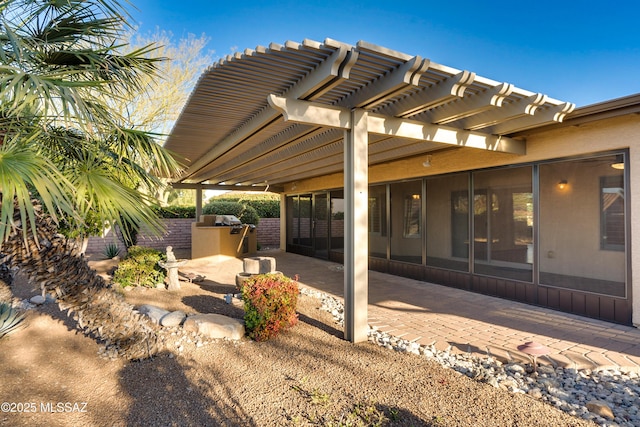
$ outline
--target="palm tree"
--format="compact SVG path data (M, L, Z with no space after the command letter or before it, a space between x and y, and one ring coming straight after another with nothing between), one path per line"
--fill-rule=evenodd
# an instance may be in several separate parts
M14 208L19 210L22 224L34 234L36 226L32 198L37 197L55 220L62 218L72 225L81 226L89 214L100 224L144 224L152 231L159 231L162 227L149 207L149 197L136 188L152 188L162 183L157 176L169 176L177 171L177 166L170 154L156 143L150 129L139 129L117 110L114 101L131 93L143 93L147 89L138 82L149 82L144 77L154 74L159 58L149 58L154 46L147 46L122 55L123 46L115 45L115 40L122 39L129 16L118 0L3 0L0 4L0 189L2 200L0 211L0 245L8 238L16 224L12 222Z
M0 263L18 267L41 286L44 291L55 294L60 307L74 314L78 328L104 342L108 352L132 358L145 358L158 350L158 339L153 325L143 320L90 268L58 230L60 220L80 229L88 226L89 219L99 225L112 225L123 224L146 225L151 231L160 231L161 225L149 206L150 197L138 189L160 185L159 175L166 177L178 172L177 164L168 152L158 145L149 129L140 129L121 115L114 100L134 92L145 93L142 77L154 74L159 58L148 58L153 54L154 46L147 46L125 54L115 40L120 40L129 16L117 0L0 0L0 250Z

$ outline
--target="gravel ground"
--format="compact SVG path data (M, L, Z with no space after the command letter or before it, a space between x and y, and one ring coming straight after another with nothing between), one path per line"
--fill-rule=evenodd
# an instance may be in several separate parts
M245 339L237 342L207 340L195 335L184 334L180 329L166 330L167 350L156 357L138 363L99 357L99 344L76 331L74 323L51 302L30 310L29 322L26 328L0 341L0 402L14 403L0 413L0 425L15 426L246 426L315 425L466 426L591 426L595 424L575 418L526 395L516 395L474 380L417 355L394 352L370 343L352 344L344 340L331 315L320 308L320 300L302 294L299 303L299 324L274 340L258 343ZM233 291L233 286L207 280L199 284L182 283L182 289L176 292L154 289L136 289L125 293L125 298L134 305L151 304L170 310L182 310L188 313L211 312L242 318L241 304L225 304L223 295ZM17 281L13 290L16 297L27 298L38 293L29 282Z

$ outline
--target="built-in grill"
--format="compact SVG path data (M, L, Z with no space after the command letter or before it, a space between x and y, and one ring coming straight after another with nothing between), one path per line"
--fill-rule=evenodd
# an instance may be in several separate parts
M251 224L244 224L235 216L230 214L226 215L213 215L201 215L198 222L192 223L191 231L192 249L192 257L198 258L215 255L240 256L244 256L257 251L257 239L255 231L256 227Z
M230 234L239 234L243 227L241 222L238 218L233 215L216 215L215 226L224 226L231 227Z

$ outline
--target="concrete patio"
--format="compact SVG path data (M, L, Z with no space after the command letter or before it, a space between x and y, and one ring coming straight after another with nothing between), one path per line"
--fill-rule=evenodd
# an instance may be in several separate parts
M533 340L550 348L551 355L538 358L539 363L578 369L619 369L640 372L640 329L582 317L502 299L387 274L369 271L369 289L368 312L369 324L392 335L424 345L432 344L440 350L450 348L451 352L476 354L482 356L490 355L504 362L514 361L529 362L529 357L516 349L520 345ZM343 270L340 264L276 250L258 252L260 256L275 257L277 270L291 277L299 275L299 284L343 299ZM236 273L242 272L242 260L236 259L223 262L203 258L190 260L186 268L205 275L212 280L232 284Z

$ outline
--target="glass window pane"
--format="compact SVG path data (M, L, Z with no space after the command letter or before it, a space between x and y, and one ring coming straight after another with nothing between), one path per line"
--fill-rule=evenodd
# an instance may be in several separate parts
M625 245L625 201L623 175L617 176L605 176L600 178L601 206L601 248L605 250L615 250L624 251Z
M344 248L344 197L342 191L331 192L331 237L330 248L333 250L342 252Z
M390 185L391 230L390 245L391 259L401 261L422 264L421 214L422 180L417 181L403 182Z
M296 244L299 236L299 209L298 196L287 196L286 200L287 218L287 244Z
M625 213L624 171L611 166L619 160L617 155L606 156L545 164L540 166L540 284L620 297L626 296Z
M420 238L421 236L420 232L421 214L421 198L420 194L413 194L409 196L405 196L404 202L405 202L404 211L403 238Z
M533 246L533 212L532 167L522 167L478 172L474 173L474 269L475 273L532 282Z
M328 196L325 192L321 194L316 194L313 201L314 205L314 209L312 222L313 236L313 243L315 252L315 256L324 257L328 257L329 224L328 215Z
M378 185L369 188L369 197L368 222L369 232L368 236L369 244L369 256L387 259L387 251L386 212L386 185Z
M312 243L311 234L312 226L312 195L299 195L299 235L298 244L311 247Z
M468 271L469 267L469 175L465 173L454 175L427 179L427 204L426 208L427 226L426 233L427 265L461 271Z

